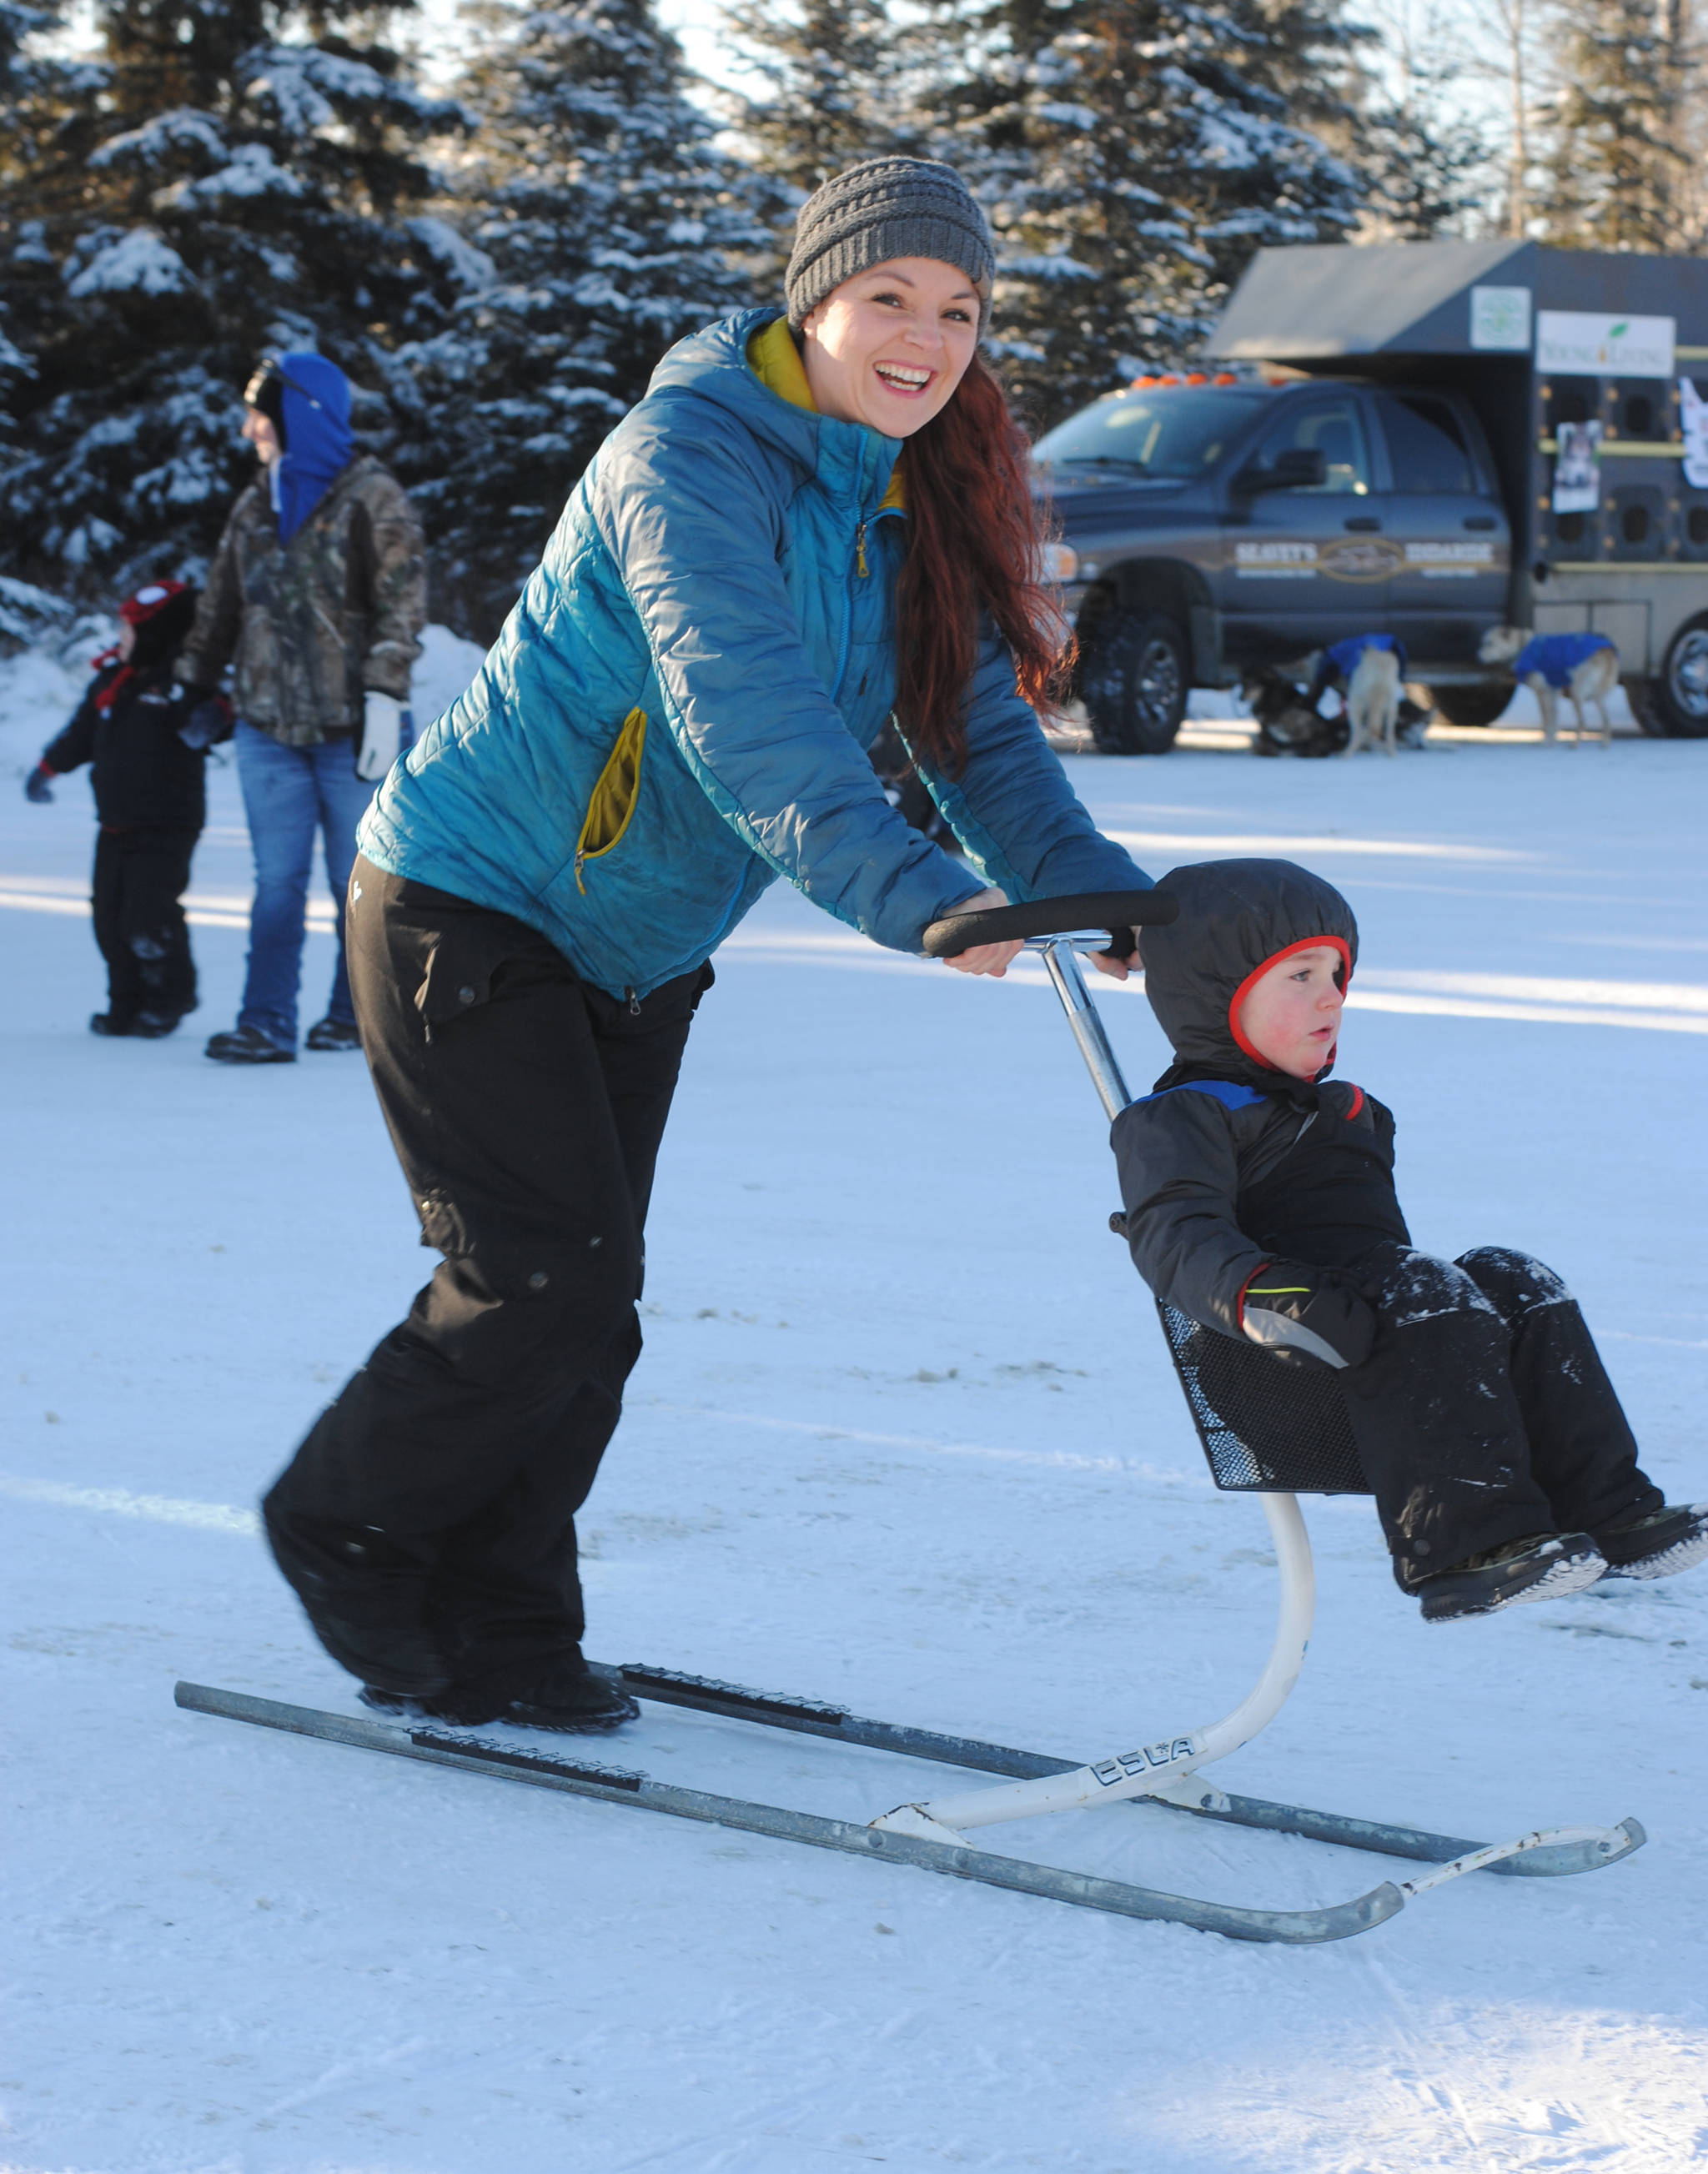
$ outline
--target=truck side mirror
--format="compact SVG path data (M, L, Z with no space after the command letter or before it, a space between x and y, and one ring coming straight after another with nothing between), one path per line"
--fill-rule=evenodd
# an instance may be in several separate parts
M1249 495L1273 490L1319 488L1327 480L1325 453L1318 447L1289 447L1280 452L1273 468L1249 466L1233 479L1232 488L1238 494Z

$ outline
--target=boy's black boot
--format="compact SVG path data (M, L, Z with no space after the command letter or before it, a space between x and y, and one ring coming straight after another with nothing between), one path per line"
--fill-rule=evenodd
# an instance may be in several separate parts
M1626 1522L1609 1527L1595 1535L1596 1544L1607 1560L1608 1576L1648 1580L1673 1576L1708 1559L1708 1503L1692 1506L1663 1506Z
M103 1038L132 1037L138 1030L134 1016L111 1010L91 1015L89 1024L91 1033Z
M1476 1555L1417 1585L1424 1620L1439 1622L1492 1614L1515 1603L1559 1598L1587 1587L1604 1575L1609 1567L1596 1541L1586 1533L1552 1533L1526 1536Z
M441 1692L403 1699L370 1683L359 1695L374 1710L393 1715L412 1715L459 1726L482 1726L497 1720L565 1733L604 1733L639 1717L639 1706L632 1696L588 1669L577 1649L538 1661L517 1663L484 1678L457 1682Z

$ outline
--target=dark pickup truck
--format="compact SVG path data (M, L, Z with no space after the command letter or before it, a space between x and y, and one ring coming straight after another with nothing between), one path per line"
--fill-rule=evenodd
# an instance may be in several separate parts
M1483 433L1468 405L1451 393L1336 381L1242 380L1228 372L1138 384L1108 396L1041 439L1035 452L1062 531L1056 563L1083 651L1078 686L1098 745L1112 753L1162 752L1174 741L1192 685L1226 685L1358 632L1387 630L1403 640L1414 677L1438 679L1443 669L1478 673L1477 643L1505 617L1511 559L1509 525Z
M1052 501L1061 537L1054 565L1080 641L1078 687L1099 746L1112 753L1163 752L1173 743L1191 687L1232 687L1359 632L1391 631L1450 722L1491 724L1511 700L1512 679L1478 661L1480 637L1492 625L1609 635L1636 721L1653 734L1708 738L1708 260L1554 251L1530 242L1443 242L1273 248L1257 253L1192 374L1139 380L1062 424L1036 444L1037 488Z

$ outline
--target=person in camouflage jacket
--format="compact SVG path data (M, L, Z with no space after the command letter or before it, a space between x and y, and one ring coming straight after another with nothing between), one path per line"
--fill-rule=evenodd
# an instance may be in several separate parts
M207 1054L225 1063L294 1062L305 896L316 828L321 833L337 921L338 952L329 1013L308 1034L311 1050L359 1047L344 958L343 908L359 822L373 789L408 742L410 673L425 617L425 552L419 517L400 484L376 459L353 456L349 380L325 358L302 352L264 363L247 387L245 435L255 444L264 469L235 505L218 548L180 669L192 688L211 690L234 664L239 768L255 855L257 884L246 989L235 1031L214 1036Z

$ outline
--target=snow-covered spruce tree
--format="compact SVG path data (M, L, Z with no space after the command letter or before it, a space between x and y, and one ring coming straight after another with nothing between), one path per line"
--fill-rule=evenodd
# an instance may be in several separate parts
M1568 16L1560 91L1547 116L1553 143L1545 180L1532 206L1547 241L1565 247L1664 252L1699 248L1704 240L1699 164L1691 155L1693 93L1701 91L1683 0L1581 0Z
M487 3L470 12L470 47L480 55L456 89L479 123L448 195L415 230L460 290L446 327L400 350L389 373L396 405L411 419L396 458L423 510L435 547L437 605L466 631L486 636L496 628L538 557L574 482L603 437L642 393L657 360L676 339L750 299L749 261L766 246L743 174L712 147L712 123L685 95L681 52L644 0L586 0L551 10Z
M884 0L734 0L723 14L725 32L739 69L760 86L739 100L736 122L761 175L776 193L766 207L777 225L778 276L789 251L795 209L822 181L862 160L894 154L928 155L928 119L911 102L926 58L917 14L900 24Z
M269 0L111 0L96 9L100 57L83 62L25 57L0 93L0 296L9 338L25 360L4 389L13 434L0 444L0 564L50 584L108 588L149 571L196 565L253 462L236 441L241 389L258 352L279 344L318 345L372 386L374 350L436 321L431 283L441 275L400 224L429 183L413 146L457 114L410 89L391 49L339 36L338 4L316 8L316 44L297 41L298 21ZM386 11L365 5L349 19L371 38ZM385 425L382 403L359 406L358 423Z
M943 15L940 31L959 47L936 89L940 154L959 165L987 207L1000 244L992 338L1035 427L1044 427L1139 368L1164 366L1192 354L1251 254L1265 244L1344 240L1357 221L1366 189L1359 175L1313 131L1331 124L1351 131L1357 117L1334 86L1345 73L1354 37L1327 0L998 0Z

